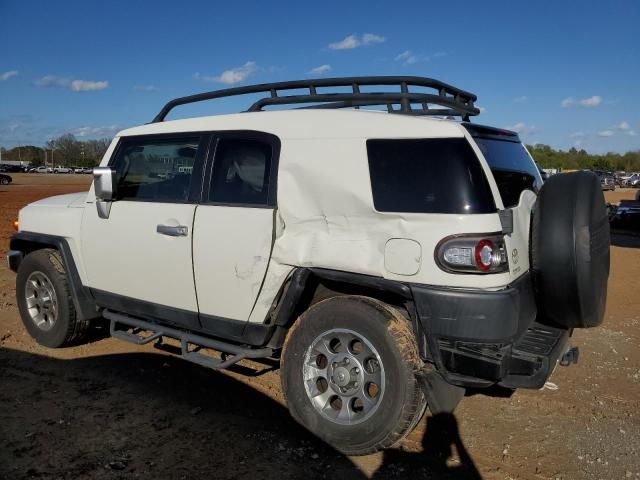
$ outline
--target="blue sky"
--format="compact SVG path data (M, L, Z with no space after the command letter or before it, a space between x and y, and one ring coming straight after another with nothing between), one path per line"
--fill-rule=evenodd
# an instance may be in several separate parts
M83 139L113 135L117 130L150 121L167 100L179 96L236 85L327 76L374 75L418 75L436 78L476 93L483 112L474 122L516 129L527 143L546 143L558 148L581 147L593 152L640 150L640 1L594 1L426 2L324 2L102 1L0 1L0 146L11 147L20 144L42 144L50 137L70 132ZM234 100L183 109L181 115L219 113L246 109L247 103Z

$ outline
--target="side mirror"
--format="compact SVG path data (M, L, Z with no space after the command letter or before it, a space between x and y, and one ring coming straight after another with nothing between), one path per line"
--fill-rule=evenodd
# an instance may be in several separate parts
M113 201L116 196L116 171L110 167L97 167L93 169L94 188L96 199L104 201Z

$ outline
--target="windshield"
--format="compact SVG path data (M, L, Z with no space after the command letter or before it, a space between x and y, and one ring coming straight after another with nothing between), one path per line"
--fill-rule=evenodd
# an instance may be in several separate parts
M519 142L492 138L474 137L475 141L482 152L490 167L498 187L505 209L518 205L522 191L529 189L537 193L542 184L540 173L524 146Z

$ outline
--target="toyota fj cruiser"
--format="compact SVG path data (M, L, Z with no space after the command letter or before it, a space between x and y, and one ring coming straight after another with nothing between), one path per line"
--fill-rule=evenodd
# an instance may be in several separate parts
M515 132L469 123L478 112L475 95L437 81L418 77L359 77L283 82L222 90L171 100L151 123L120 132L107 150L88 193L57 196L32 203L19 212L19 232L11 239L8 263L17 274L17 300L25 328L40 344L55 348L78 342L93 319L106 317L112 336L139 344L178 340L183 358L220 370L244 359L279 358L282 386L292 417L315 434L346 454L366 454L392 445L409 433L429 406L433 412L452 411L468 387L542 388L557 364L576 361L577 351L568 347L573 328L598 326L603 318L609 269L609 228L599 179L588 171L556 175L543 184L538 168ZM253 95L253 104L244 113L164 121L175 106L238 95ZM300 107L282 111L284 104Z

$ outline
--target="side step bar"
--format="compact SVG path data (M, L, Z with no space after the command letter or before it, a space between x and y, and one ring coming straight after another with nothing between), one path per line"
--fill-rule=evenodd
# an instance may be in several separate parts
M162 338L166 336L180 341L181 347L181 356L187 360L212 369L225 369L245 358L265 358L273 355L273 349L269 348L254 349L232 344L165 326L156 324L137 318L107 310L102 315L110 321L110 333L113 337L139 345L143 345L155 341L162 342ZM213 358L196 351L202 348L209 348L232 356L226 360L224 354L222 359ZM118 325L133 328L134 332L130 332L116 329ZM138 335L134 330L142 330L152 333L145 337ZM189 345L196 346L195 350L189 350Z

